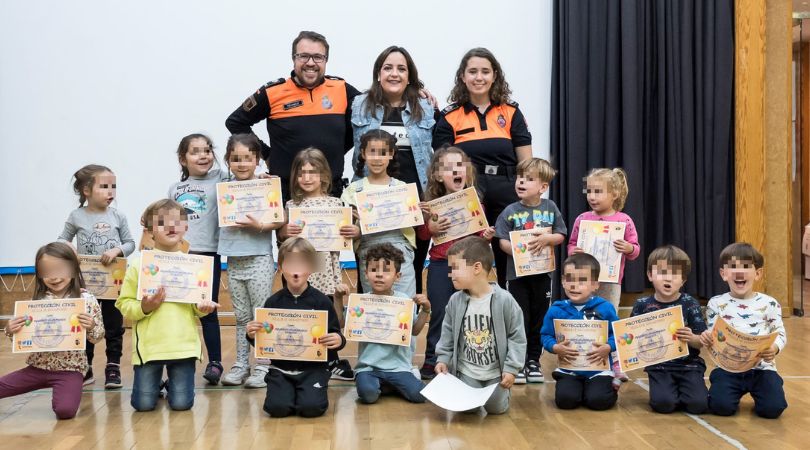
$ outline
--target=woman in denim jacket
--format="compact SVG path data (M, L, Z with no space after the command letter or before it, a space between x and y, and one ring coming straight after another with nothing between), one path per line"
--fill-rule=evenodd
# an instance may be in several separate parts
M423 84L419 79L417 69L409 53L402 47L392 46L385 49L377 58L373 67L373 82L368 91L355 97L352 104L352 123L354 142L353 167L357 167L360 145L360 137L369 130L382 129L397 137L397 159L400 168L397 178L407 183L416 183L421 200L428 181L427 170L433 153L432 144L432 134L438 112L427 99L419 97ZM417 244L414 258L417 292L422 290L422 272L430 241L417 240ZM353 181L357 179L355 174Z

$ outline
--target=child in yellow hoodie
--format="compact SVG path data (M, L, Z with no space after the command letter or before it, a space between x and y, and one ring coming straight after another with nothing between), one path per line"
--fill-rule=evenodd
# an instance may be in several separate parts
M125 317L133 322L132 360L134 365L134 379L130 405L138 411L149 411L155 409L159 395L164 366L169 378L167 388L169 406L174 410L189 410L194 401L194 378L196 361L201 359L201 344L197 329L197 319L217 309L218 304L208 300L193 304L165 302L165 291L162 287L153 295L137 300L138 282L140 270L140 259L133 259L128 266L120 295L115 305ZM172 200L164 199L153 203L146 208L141 220L146 232L153 237L156 250L171 252L179 251L182 240L187 228L187 215L185 209L178 203Z

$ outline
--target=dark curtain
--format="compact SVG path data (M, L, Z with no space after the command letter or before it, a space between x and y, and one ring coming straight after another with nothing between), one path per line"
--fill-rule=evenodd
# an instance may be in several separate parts
M583 191L583 178L591 167L621 167L627 170L630 192L624 211L632 217L640 234L641 256L626 265L623 291L640 293L648 284L645 271L647 255L657 246L671 243L684 249L692 259L693 269L684 291L705 298L728 290L718 275L717 258L723 247L734 240L733 80L734 25L733 0L554 0L551 141L552 162L560 171L552 186L551 197L558 204L570 228L576 216L588 208Z

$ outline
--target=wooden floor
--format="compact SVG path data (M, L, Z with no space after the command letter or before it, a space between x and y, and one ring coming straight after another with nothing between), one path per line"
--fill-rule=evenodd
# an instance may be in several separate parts
M449 413L430 404L414 405L394 397L384 397L377 405L360 405L352 382L332 382L329 387L330 407L325 416L314 419L271 419L261 411L265 391L218 387L208 389L200 376L194 409L187 412L171 412L162 400L154 413L135 413L129 404L130 390L104 391L101 381L86 389L77 418L58 422L50 409L51 391L42 391L0 400L0 449L182 448L421 449L623 448L669 448L694 449L745 448L789 449L807 448L810 431L810 368L806 355L810 354L810 319L792 318L786 320L789 341L785 352L776 360L784 380L790 407L780 419L773 421L753 417L750 396L744 399L740 413L736 417L692 416L681 413L662 415L652 413L648 407L645 375L639 371L630 374L633 380L622 387L617 408L604 412L557 410L553 403L554 383L514 386L510 412L502 417ZM24 356L10 354L10 345L2 345L0 352L0 374L23 367ZM233 360L233 328L222 327L226 364ZM125 339L124 384L130 385L129 331ZM546 354L541 362L548 380L556 360ZM342 354L353 362L357 347L350 344ZM96 374L103 373L103 356L95 363ZM422 360L423 336L417 363ZM97 346L97 354L103 355L103 344Z

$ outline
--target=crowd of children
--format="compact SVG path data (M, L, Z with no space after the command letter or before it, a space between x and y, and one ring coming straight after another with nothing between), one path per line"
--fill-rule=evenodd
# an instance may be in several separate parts
M384 130L371 130L361 137L356 180L347 186L341 198L331 197L333 175L323 153L312 147L299 152L292 163L287 208L352 206L355 222L339 227L340 236L353 239L361 292L414 299L413 315L406 327L415 337L427 326L427 348L421 371L412 366L416 339L408 346L361 342L355 370L337 355L347 342L342 333L349 286L343 283L338 252L318 252L303 236L300 224L281 222L267 225L249 214L234 227L218 227L215 183L256 178L262 146L253 134L236 134L227 141L224 171L217 162L211 139L199 133L184 137L177 151L182 177L168 189L168 198L149 204L140 220L144 233L158 251L179 252L187 241L189 252L214 257L213 299L193 304L167 302L164 289L137 301L139 258L130 258L118 299L96 298L85 290L77 254L98 255L106 266L136 250L125 216L113 207L117 183L112 170L92 164L76 171L74 188L81 206L70 214L58 241L44 246L36 253L36 300L84 297L88 310L77 319L87 331L87 350L31 354L25 368L0 377L0 399L45 387L53 387L53 409L58 419L72 418L78 410L83 384L92 383L93 344L106 337L105 389L122 387L120 366L125 318L131 322L133 374L131 404L136 411L153 410L164 391L170 408L181 411L193 407L196 364L203 356L197 325L201 323L208 360L203 376L209 383L267 389L264 409L271 417L324 415L328 408L327 388L330 378L354 379L359 400L370 405L389 392L415 403L424 402L422 383L439 373L452 373L471 387L497 386L483 408L491 415L508 412L512 385L545 381L539 362L544 349L563 363L578 357L607 368L601 371L553 370L556 406L563 410L582 406L599 411L614 407L625 375L620 369L611 327L607 338L583 354L554 331L554 319L617 321L624 262L642 255L633 220L622 211L629 189L622 169L594 169L585 178L585 193L591 210L578 215L570 233L555 202L543 197L557 171L545 160L531 157L517 164L514 188L519 200L505 208L492 226L473 235L431 246L426 295L417 294L413 260L417 234L423 241L447 230L451 222L432 213L429 204L422 202L425 225L363 235L358 225L357 194L405 184L396 178L396 139ZM787 342L778 301L754 290L754 282L762 276L764 258L749 244L735 242L721 252L719 270L730 292L710 299L705 317L697 300L680 291L693 266L685 251L669 244L653 250L647 258L647 274L655 294L636 300L631 316L680 305L685 322L674 335L689 348L687 356L645 368L649 378L650 409L657 412L736 414L741 396L750 392L757 416L776 419L788 406L774 360ZM328 349L327 362L250 360L251 347L263 324L254 319L255 307L328 311L328 328L318 340ZM775 342L753 369L739 374L714 368L707 390L700 348L714 345L711 329L719 316L732 326L753 334L779 333ZM490 280L493 264L492 238L505 253L511 254L510 232L537 229L527 246L532 255L567 243L567 257L559 269L564 298L552 302L553 272L519 277L512 259L506 259L506 290ZM476 174L463 150L447 146L436 150L430 162L425 200L432 200L476 186ZM576 245L582 220L625 223L624 237L611 242L614 250L622 255L617 283L599 283L600 261ZM221 256L227 256L229 289L236 319L235 362L225 374L217 315ZM275 270L272 231L280 242L277 260L285 287L273 293ZM11 318L4 333L11 338L23 328L25 317Z

